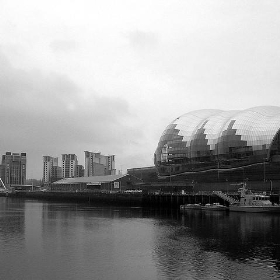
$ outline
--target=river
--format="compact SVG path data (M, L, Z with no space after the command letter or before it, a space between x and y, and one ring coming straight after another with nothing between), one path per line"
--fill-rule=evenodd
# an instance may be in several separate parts
M0 197L0 279L7 280L63 280L112 279L116 280L169 279L196 279L200 280L213 279L262 279L280 279L280 215L213 212L202 212L194 210L183 215L167 210L97 206L86 204L62 203Z

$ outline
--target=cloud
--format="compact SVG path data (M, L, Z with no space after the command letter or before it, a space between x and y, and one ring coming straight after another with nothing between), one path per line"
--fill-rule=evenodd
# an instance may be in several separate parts
M86 92L66 76L55 73L44 73L38 70L27 71L13 67L5 57L0 53L0 76L1 108L0 112L1 126L1 154L7 151L16 152L27 152L28 160L28 170L29 176L38 177L42 176L42 155L49 155L61 157L61 153L76 153L79 157L80 164L84 164L83 151L87 150L100 151L104 154L119 154L120 158L127 153L127 146L138 147L143 134L138 127L132 125L133 115L127 102L119 96L111 97L100 95L94 91Z
M129 32L126 36L128 39L130 43L130 44L134 49L142 51L146 51L154 49L157 45L159 41L158 36L156 33L150 32L146 32L138 30L134 30L136 31Z
M55 40L50 43L50 48L51 48L53 52L67 52L75 50L78 48L78 43L74 40Z

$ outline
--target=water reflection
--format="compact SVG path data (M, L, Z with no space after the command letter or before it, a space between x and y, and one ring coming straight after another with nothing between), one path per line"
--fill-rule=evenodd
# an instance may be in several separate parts
M1 264L0 279L128 279L200 279L279 279L280 259L279 235L280 227L280 217L276 215L267 215L235 213L191 211L183 215L178 212L165 209L119 208L115 207L96 207L88 204L56 203L0 198L0 243L1 249L0 260Z
M24 230L25 230L24 226L25 222L24 209L25 204L21 201L17 200L12 202L8 198L4 197L0 197L0 236L1 250L10 250L14 247L15 241L18 245L20 241L24 236Z
M280 217L275 215L267 215L236 213L212 212L204 212L193 210L181 216L181 227L170 225L162 235L158 235L156 250L157 260L161 270L165 272L165 276L172 278L179 277L185 279L280 279L279 274L280 247L279 244Z
M280 236L280 220L278 215L263 214L225 213L218 212L214 213L201 212L193 213L193 211L185 215L182 215L182 224L191 228L193 233L200 241L200 243L206 251L220 251L233 259L241 260L252 258L269 259L273 259L278 269L280 268L279 264L280 256L279 238Z

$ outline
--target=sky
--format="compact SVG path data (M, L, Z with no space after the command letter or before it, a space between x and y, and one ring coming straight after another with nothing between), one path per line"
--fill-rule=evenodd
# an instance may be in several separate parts
M116 154L116 169L125 173L128 168L152 166L154 153L160 137L166 126L176 118L190 111L205 109L238 110L267 105L280 106L280 16L280 1L240 0L233 1L215 0L129 0L50 0L46 1L36 0L0 0L0 115L1 123L0 154L8 152L27 152L27 178L41 179L43 175L43 155L49 155L61 159L61 154L72 153L77 155L79 163L84 165L84 151L100 152L105 155Z

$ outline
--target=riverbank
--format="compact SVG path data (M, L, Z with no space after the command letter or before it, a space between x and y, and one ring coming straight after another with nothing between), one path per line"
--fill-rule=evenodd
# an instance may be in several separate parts
M139 206L141 207L143 199L141 194L113 193L91 192L63 192L45 191L47 192L39 191L28 191L26 192L22 191L18 192L12 193L8 195L10 197L23 198L43 200L54 201L61 201L61 202L65 201L89 203L98 203L112 205Z
M162 192L152 193L136 193L114 192L69 192L47 191L46 192L40 191L21 191L19 192L9 193L8 197L24 198L51 201L69 201L79 203L87 203L109 205L115 206L144 207L171 208L175 208L179 209L180 205L189 204L200 203L203 205L209 203L219 203L226 206L228 203L216 195L212 192L186 193L166 193ZM279 194L270 195L270 200L274 203L279 204ZM231 196L239 199L239 193L230 193Z

